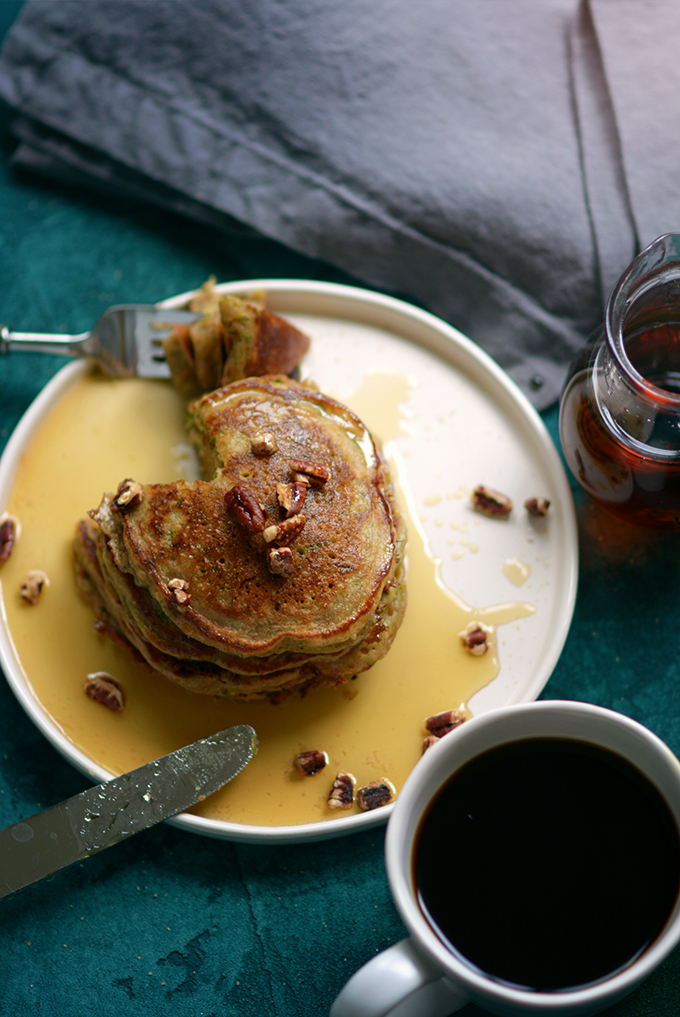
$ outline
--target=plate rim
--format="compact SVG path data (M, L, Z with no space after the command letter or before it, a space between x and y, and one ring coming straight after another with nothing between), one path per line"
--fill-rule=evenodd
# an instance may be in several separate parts
M484 350L453 326L425 310L395 297L361 287L315 280L258 278L216 284L215 288L221 295L260 289L272 293L303 297L332 298L346 309L366 307L404 319L437 337L431 348L436 353L436 345L457 349L474 381L491 379L503 398L503 411L513 409L538 443L559 493L568 548L561 548L569 567L562 581L565 604L536 677L519 702L534 702L549 680L566 641L575 608L579 571L577 518L571 489L558 451L537 410L507 374ZM204 836L236 842L280 844L332 839L381 826L386 823L393 809L393 803L379 810L307 824L273 827L231 823L185 812L164 821L170 825ZM9 686L25 712L61 756L96 783L117 776L96 765L62 733L57 723L44 712L21 667L11 639L0 585L0 660ZM62 367L32 401L12 432L0 458L0 515L3 509L24 448L58 399L91 367L87 360L78 360ZM195 289L158 302L157 307L171 308L183 305L196 293ZM419 346L417 339L405 337ZM285 311L289 314L311 312Z

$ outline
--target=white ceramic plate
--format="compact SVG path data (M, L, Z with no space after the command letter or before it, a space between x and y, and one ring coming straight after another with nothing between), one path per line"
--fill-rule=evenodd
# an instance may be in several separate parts
M311 337L311 349L303 364L303 376L313 378L320 388L354 407L385 443L410 515L410 548L422 547L438 568L439 581L461 605L474 606L473 616L498 621L505 610L507 618L493 629L498 674L465 701L471 716L508 704L535 699L547 682L562 649L572 617L577 585L577 531L571 494L558 453L538 414L495 362L459 332L432 315L396 299L357 288L308 281L256 280L219 286L225 294L260 288L268 292L268 307L292 321ZM227 839L269 843L323 839L366 829L386 821L392 806L366 813L324 814L317 801L307 819L273 821L274 825L186 813L169 822L190 831ZM66 713L62 718L44 705L24 661L19 658L4 608L0 628L0 659L12 689L28 715L63 756L95 781L106 780L121 770L83 749ZM0 463L0 512L8 503L22 458L46 419L85 372L82 362L64 367L33 403L12 435ZM374 777L392 749L373 746L377 717L388 717L394 695L386 678L383 685L368 672L355 706L347 706L348 695L338 704L338 741L342 747L342 726L358 728L365 742L366 779ZM468 494L477 483L485 483L509 494L516 504L509 522L492 521L472 511ZM548 519L537 524L524 513L523 500L536 495L551 499ZM423 734L413 721L407 770L416 764ZM400 633L388 657L392 669L401 665L408 636ZM409 571L409 615L417 618L419 589L413 565L413 587ZM291 729L290 757L304 745L295 740L295 709L292 705L284 721ZM441 629L424 637L430 642L458 643L457 633ZM406 676L410 684L426 687L432 674L427 665L422 673ZM181 306L191 295L184 293L163 306ZM439 700L429 707L429 712L456 704ZM68 674L67 660L54 665ZM74 523L84 507L73 506ZM404 756L403 746L398 745L395 758ZM122 478L114 476L110 490Z

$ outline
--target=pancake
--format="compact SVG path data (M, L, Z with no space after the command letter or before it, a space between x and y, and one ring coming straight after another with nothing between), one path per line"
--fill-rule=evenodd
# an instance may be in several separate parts
M257 292L240 296L226 295L220 298L210 279L189 302L189 309L200 313L201 317L191 325L176 325L162 344L174 385L184 398L193 399L205 393L244 377L292 373L309 346L309 338L287 321L264 308L265 293Z
M389 650L406 607L404 556L405 528L396 507L387 468L379 447L362 422L344 405L283 375L241 379L204 396L189 406L190 433L200 452L206 479L150 485L127 479L78 525L75 542L77 580L82 593L94 606L99 624L155 669L193 691L242 699L279 697L294 688L341 684L368 668Z

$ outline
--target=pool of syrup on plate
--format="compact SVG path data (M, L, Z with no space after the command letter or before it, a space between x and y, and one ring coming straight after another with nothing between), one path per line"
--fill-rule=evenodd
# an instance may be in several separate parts
M76 523L125 477L162 484L182 475L181 461L187 449L182 402L170 384L135 379L111 381L96 375L84 375L64 393L31 440L23 456L5 509L21 521L21 536L0 577L6 619L25 680L47 718L86 758L113 775L124 772L234 723L251 723L260 738L257 756L237 779L191 811L227 823L274 827L343 820L325 805L336 771L351 771L360 785L386 776L398 790L421 754L426 716L464 704L499 674L495 628L534 613L533 605L521 601L473 609L445 588L416 511L402 462L390 452L400 428L400 409L409 385L400 375L368 376L347 403L376 431L384 445L408 528L408 610L390 653L369 671L339 688L315 690L304 698L294 695L274 707L267 702L239 703L193 695L134 661L127 652L94 631L92 609L78 596L73 578L70 544ZM86 674L102 670L115 675L126 690L126 708L114 714L83 695ZM491 649L483 657L472 657L464 650L457 635L473 619L491 629ZM328 753L330 765L312 778L300 776L291 765L295 753L315 747ZM16 594L21 581L32 568L46 572L50 582L40 602L31 608Z

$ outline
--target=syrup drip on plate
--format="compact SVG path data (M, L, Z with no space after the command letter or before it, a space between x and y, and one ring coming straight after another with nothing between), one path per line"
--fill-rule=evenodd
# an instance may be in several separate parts
M525 602L470 607L441 583L439 565L418 516L399 442L408 438L408 378L383 374L366 377L358 389L343 399L382 439L408 529L408 612L390 653L372 669L340 688L315 690L303 699L293 696L276 706L266 703L237 703L192 695L134 661L128 652L95 632L92 611L76 593L69 547L76 522L125 476L144 482L166 482L178 476L178 448L185 449L183 402L168 384L134 379L110 381L95 374L81 377L65 392L27 445L5 508L20 519L23 533L0 576L2 607L29 695L45 716L87 760L113 774L124 772L232 724L251 723L259 735L259 753L238 779L191 810L213 819L254 826L290 826L325 820L343 822L326 804L337 771L351 771L360 785L385 776L399 789L421 754L425 717L464 704L499 674L496 627L528 616L535 609ZM125 690L126 710L113 714L82 692L86 675L94 670L114 674ZM457 635L473 619L491 628L491 647L483 657L471 657ZM49 576L50 586L38 605L27 607L16 592L27 571L39 568ZM296 752L317 748L328 753L329 765L313 778L300 776L291 764Z

